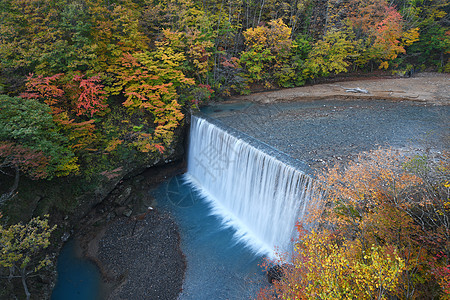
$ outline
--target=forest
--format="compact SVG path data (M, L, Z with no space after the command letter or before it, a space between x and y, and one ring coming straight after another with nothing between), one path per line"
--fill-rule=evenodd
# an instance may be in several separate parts
M213 2L203 1L47 1L33 0L21 1L7 0L0 3L1 23L0 73L1 111L1 167L16 170L31 178L49 178L81 174L88 177L99 171L103 152L116 159L135 151L160 155L171 143L185 112L213 98L222 98L232 94L246 94L259 87L268 89L299 86L317 79L341 73L382 69L406 73L416 70L450 71L448 12L450 6L447 1L412 1L360 0L317 2L307 0L290 2L274 1ZM26 130L30 122L37 124L31 132Z
M45 215L55 208L69 212L78 205L70 200L53 201L38 213L42 219L18 212L17 193L24 182L77 181L79 194L92 187L100 177L112 177L124 162L143 154L153 158L165 158L173 148L186 114L202 105L234 95L251 93L256 90L286 88L314 83L321 79L344 73L364 74L380 70L405 77L420 71L450 72L450 4L445 0L291 0L200 1L196 0L1 0L0 7L0 170L3 179L0 186L1 253L0 266L18 271L10 276L24 276L26 269L37 271L48 263L46 257L35 261L22 253L35 254L49 245L49 235L55 228L48 225ZM332 254L339 258L339 267L345 268L346 249L359 246L373 262L390 254L393 259L381 262L382 277L391 278L390 285L382 288L389 292L400 287L399 270L405 270L409 280L400 281L403 288L430 281L433 275L440 274L434 293L450 293L448 258L448 223L445 229L446 251L433 253L436 265L430 266L417 263L417 259L425 254L419 249L393 248L392 243L380 245L381 236L365 236L365 229L374 217L369 203L363 207L347 208L344 223L330 212L324 214L337 224L345 223L345 227L355 226L354 233L366 242L358 246L322 232L301 250ZM412 230L418 220L405 217L417 207L409 202L401 205L396 221L407 223L406 230ZM349 191L338 190L332 200L341 203L341 198L350 199ZM381 197L382 207L391 207L397 198ZM405 292L405 299L416 298L418 287ZM387 209L376 212L388 221L393 210ZM316 242L320 239L328 239L330 248L324 249ZM22 240L24 232L34 232L35 240ZM448 217L449 207L447 198L440 213ZM432 236L443 234L439 225L423 228L437 230ZM358 291L346 289L337 298ZM358 223L354 224L349 221L357 213ZM339 282L340 287L347 287L348 282ZM414 255L415 265L407 262ZM413 239L409 232L401 233ZM408 239L403 243L414 243ZM447 181L443 186L449 189ZM363 268L361 264L352 267ZM428 268L424 274L421 268Z

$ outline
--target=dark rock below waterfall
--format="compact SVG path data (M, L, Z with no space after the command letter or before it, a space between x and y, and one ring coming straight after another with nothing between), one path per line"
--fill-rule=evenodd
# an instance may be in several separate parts
M284 264L280 265L277 264L271 267L270 267L267 273L268 282L271 284L275 283L273 282L276 281L280 281L285 276L285 272L292 268L292 265L288 264Z
M272 284L273 284L274 281L280 281L284 275L282 266L278 265L275 265L270 268L269 269L267 274L268 282Z

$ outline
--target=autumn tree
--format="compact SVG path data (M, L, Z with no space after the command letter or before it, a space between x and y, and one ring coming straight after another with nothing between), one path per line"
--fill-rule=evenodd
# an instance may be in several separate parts
M349 21L357 33L358 45L358 56L357 63L362 66L371 63L378 63L380 69L387 69L390 61L394 60L398 55L406 52L405 47L409 46L419 40L419 32L417 27L406 28L403 18L396 8L389 5L386 0L372 0L368 1L352 0L350 7L352 8L349 14Z
M296 68L298 66L291 60L294 56L292 50L295 52L291 38L291 30L281 19L269 21L268 26L263 25L255 28L249 28L244 32L245 42L247 50L241 53L240 64L246 69L248 78L250 83L263 83L265 87L270 88L275 84L286 87L300 84L302 80L301 76Z
M355 45L349 33L351 32L332 30L327 32L323 39L316 42L313 46L304 65L303 73L305 77L310 78L325 77L331 74L336 74L344 72L347 72L350 65L350 60L355 53L354 50Z
M19 179L20 172L34 179L45 178L51 178L54 176L64 176L78 171L77 159L69 148L67 138L60 134L56 125L53 120L50 109L47 105L31 99L24 99L17 97L11 97L4 95L0 95L0 164L2 172L8 172L8 170L13 170L15 179L11 189L8 193L11 196L17 188Z
M1 45L0 50L0 55L2 59L0 63L0 67L5 75L11 78L5 78L7 86L9 92L17 94L23 86L23 80L26 74L35 70L35 68L48 67L45 59L52 50L56 42L60 37L59 33L55 26L58 21L58 6L62 6L64 1L53 1L27 0L23 1L13 0L0 1L0 12L1 28L2 34L0 40Z
M393 295L402 299L412 299L441 294L448 298L448 245L449 187L448 158L447 154L431 158L418 157L408 158L393 150L380 149L359 156L356 160L340 166L335 166L317 177L327 188L327 197L311 204L309 216L311 222L317 226L313 232L306 232L298 225L299 237L291 262L293 266L286 269L286 277L274 286L275 290L262 292L262 300L273 292L293 298L312 299L317 297L331 299L386 299Z
M183 73L188 77L195 79L196 83L207 88L194 88L196 93L200 96L202 91L208 93L208 88L216 90L221 90L221 83L219 83L220 58L225 53L224 49L231 47L234 42L230 20L224 14L223 10L214 8L215 13L213 16L205 10L205 6L190 0L183 1L161 1L155 6L150 4L142 17L142 23L153 37L152 45L156 47L157 41L165 40L169 42L167 46L173 49L174 53L179 53L185 55L185 60L183 63ZM154 27L159 24L158 28Z
M30 74L26 83L27 91L21 95L24 98L38 100L47 104L51 109L54 122L57 124L59 131L63 133L69 140L71 148L75 151L79 151L88 149L96 142L95 135L94 115L101 116L107 112L106 93L103 89L103 85L99 83L100 79L97 75L87 78L77 73L70 75L66 75L61 73L48 77Z
M44 70L35 70L40 75L51 75L59 73L69 73L78 71L85 72L91 70L95 67L97 45L93 37L93 29L94 27L93 16L89 11L89 5L87 1L72 1L64 5L59 15L59 20L56 26L60 34L60 39L57 40L51 52L46 54L47 65Z
M7 227L0 224L0 266L9 269L9 275L7 279L20 278L26 295L26 299L30 299L31 294L26 281L29 276L48 266L51 262L48 256L43 256L42 251L49 246L51 233L56 229L56 225L52 227L48 224L48 215L45 215L43 219L39 217L33 218L26 224L21 223L13 225Z
M321 218L328 225L343 232L347 236L352 236L359 240L364 251L373 243L381 245L387 244L394 245L398 248L398 253L405 263L405 267L400 279L400 283L395 293L401 297L410 298L424 293L418 288L423 280L430 282L433 275L428 265L437 254L446 248L450 239L446 234L448 230L445 221L424 226L423 223L427 217L435 220L445 219L449 212L444 210L448 192L444 189L445 176L441 176L440 181L425 181L420 173L405 169L405 160L407 166L416 164L392 150L378 150L364 156L360 156L358 160L350 163L343 169L339 167L331 168L328 173L320 177L330 187L328 201L323 207ZM427 182L433 192L426 191ZM440 261L445 265L449 262L445 259ZM436 237L442 247L437 247ZM441 232L437 236L434 232Z
M147 152L156 150L163 152L164 148L172 143L174 136L174 130L177 128L184 116L181 111L180 98L182 91L195 83L192 79L186 77L181 70L181 66L186 57L181 53L177 53L170 47L168 41L160 41L155 51L129 54L131 53L124 54L121 60L121 64L114 66L114 71L116 75L116 81L110 91L113 95L122 93L127 98L122 104L131 111L140 110L149 112L152 116L151 122L154 124L150 132L139 129L133 143L140 151Z
M62 73L56 74L49 77L45 77L41 75L36 76L31 73L27 78L27 92L22 94L22 97L30 99L39 99L49 105L52 109L54 115L64 112L70 115L84 115L91 118L95 115L104 115L107 107L106 100L106 93L104 90L99 76L92 76L87 78L78 72L73 74L66 76Z

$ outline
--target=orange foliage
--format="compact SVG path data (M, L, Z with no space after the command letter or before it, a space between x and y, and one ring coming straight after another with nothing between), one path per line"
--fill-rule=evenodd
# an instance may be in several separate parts
M350 5L351 9L349 13L349 18L353 25L354 26L361 29L363 32L367 33L371 31L379 23L384 19L389 8L386 0L351 0Z
M419 186L423 182L418 176L404 171L403 166L403 158L392 150L385 150L381 149L368 154L359 156L355 161L349 163L344 169L339 166L336 166L328 170L326 174L319 175L319 179L329 188L328 197L328 201L334 204L332 210L338 210L341 214L331 214L328 210L327 221L331 224L342 225L343 217L345 223L349 222L359 226L360 219L363 214L374 209L379 205L385 203L405 208L409 203L410 192ZM323 207L326 210L332 209Z
M406 53L405 46L409 46L419 38L418 28L413 28L404 32L404 22L403 18L398 11L385 0L371 0L367 1L357 0L352 0L350 5L352 8L349 14L349 19L352 25L366 36L364 41L360 44L365 44L368 48L364 50L358 62L365 64L368 60L376 60L381 61L379 68L387 69L389 65L388 61L396 58L401 53Z
M66 135L71 143L71 148L76 149L87 149L88 145L92 144L95 140L94 133L95 128L94 119L84 120L75 120L80 116L88 116L92 118L94 114L100 115L104 113L107 108L106 99L106 93L103 89L98 76L95 76L85 79L83 75L78 74L66 77L62 74L57 74L49 77L37 76L30 74L27 78L27 92L20 95L24 98L31 98L40 100L49 105L52 111L54 121Z
M344 166L334 166L318 177L328 189L326 198L315 203L311 208L309 221L318 226L319 232L306 233L298 224L299 237L293 256L289 261L293 266L284 270L285 277L271 288L260 292L259 299L272 299L276 297L286 299L385 299L389 296L396 296L402 299L424 298L430 293L439 293L437 285L441 287L441 292L448 294L449 282L448 278L449 270L448 250L450 244L448 220L450 205L445 206L449 198L448 162L445 155L440 159L406 158L396 151L379 149L359 156L355 161L349 162ZM425 285L432 286L424 289Z
M39 99L43 101L51 107L54 115L65 111L70 114L74 114L78 116L82 115L86 115L91 117L95 114L102 114L107 107L106 102L106 93L103 89L103 85L99 84L100 80L100 76L95 76L85 79L84 76L78 73L73 76L65 76L61 73L49 77L45 77L41 75L35 76L31 73L27 78L27 92L20 95L24 98L28 98Z
M75 107L77 116L86 115L91 117L95 114L102 114L107 107L106 100L106 93L103 89L103 85L99 84L100 80L100 76L95 76L85 79L83 75L75 75L72 81L76 88L75 93Z
M175 53L173 49L168 46L168 41L157 43L158 47L156 51L152 52L134 53L125 53L120 60L120 65L111 66L110 71L116 73L116 81L110 91L113 94L123 93L127 99L122 104L131 111L138 110L143 110L147 111L153 115L153 122L155 126L153 133L141 132L137 135L134 145L142 152L157 151L161 153L165 150L163 145L170 145L174 137L174 130L178 127L180 122L184 117L181 111L181 106L178 102L179 94L179 90L194 84L192 79L185 77L179 66L184 59L183 54Z
M36 179L43 178L47 177L47 165L49 164L49 160L42 151L33 150L23 146L17 144L13 142L0 142L0 167L16 167L23 172L29 175L31 179Z

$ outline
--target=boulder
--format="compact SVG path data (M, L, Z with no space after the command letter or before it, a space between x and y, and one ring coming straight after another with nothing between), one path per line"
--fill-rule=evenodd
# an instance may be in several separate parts
M283 267L277 264L269 268L268 272L267 273L268 281L271 285L276 279L276 281L280 281L283 277L284 276Z
M278 264L274 265L268 269L267 275L268 281L271 285L272 283L273 285L274 281L280 281L285 276L285 272L291 268L292 268L292 265L286 263L281 265Z

